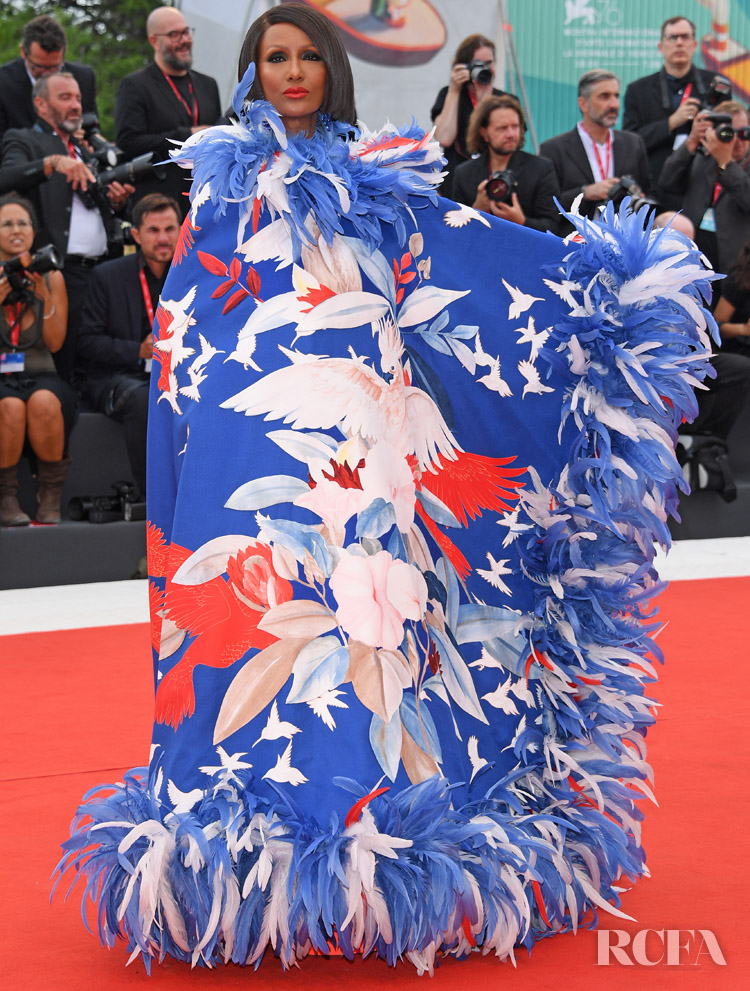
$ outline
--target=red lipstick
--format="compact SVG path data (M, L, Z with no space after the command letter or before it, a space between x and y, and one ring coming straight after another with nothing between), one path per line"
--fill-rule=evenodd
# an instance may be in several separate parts
M284 96L291 98L302 98L308 95L308 90L302 87L290 87L284 91Z

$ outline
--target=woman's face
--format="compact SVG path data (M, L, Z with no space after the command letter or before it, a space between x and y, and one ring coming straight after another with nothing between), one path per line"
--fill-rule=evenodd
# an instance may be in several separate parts
M261 39L258 47L257 60L259 82L265 98L272 104L279 113L287 131L291 133L304 132L311 136L315 126L316 117L324 99L327 75L326 66L319 51L304 31L289 23L279 23L268 27Z
M34 233L29 214L23 207L17 204L6 204L0 210L0 257L4 260L17 256L30 249L34 238Z

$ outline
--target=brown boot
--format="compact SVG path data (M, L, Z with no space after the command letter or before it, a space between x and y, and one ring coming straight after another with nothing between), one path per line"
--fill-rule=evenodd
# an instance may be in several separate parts
M18 463L0 469L0 526L24 526L30 524L30 518L21 508L17 499L18 485L17 477Z
M61 494L66 475L71 462L70 456L56 462L49 462L38 459L38 470L39 488L38 497L39 503L34 522L45 524L58 524L61 519Z

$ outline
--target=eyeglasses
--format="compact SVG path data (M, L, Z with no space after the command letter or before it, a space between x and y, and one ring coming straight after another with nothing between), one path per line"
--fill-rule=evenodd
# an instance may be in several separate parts
M668 34L663 36L663 40L671 44L681 41L687 42L694 40L694 35L691 33L682 33L678 34Z
M26 55L24 59L29 70L33 72L37 72L43 74L47 74L56 73L62 69L64 64L64 58L53 64L41 64L34 61Z
M30 220L22 219L17 220L7 220L0 222L0 230L7 231L14 229L24 230L32 227L33 226Z
M195 28L191 27L185 27L184 29L174 30L164 33L155 33L155 37L167 37L171 42L175 42L184 37L192 37L195 32Z

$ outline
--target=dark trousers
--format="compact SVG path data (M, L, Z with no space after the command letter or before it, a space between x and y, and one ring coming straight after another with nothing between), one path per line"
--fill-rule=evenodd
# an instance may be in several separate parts
M146 449L147 421L149 398L149 375L143 374L122 374L113 377L101 394L99 404L101 411L117 420L123 424L126 447L134 479L142 499L146 498Z
M60 350L53 356L58 374L66 381L76 387L80 386L85 378L85 373L80 360L77 356L77 343L83 308L85 302L87 289L93 266L86 267L76 262L66 259L63 273L68 299L68 320L65 340Z
M721 351L713 356L711 362L716 372L716 378L705 380L709 391L701 390L696 391L699 408L698 416L692 424L685 426L681 432L688 433L708 433L726 440L750 395L750 358L736 353Z

